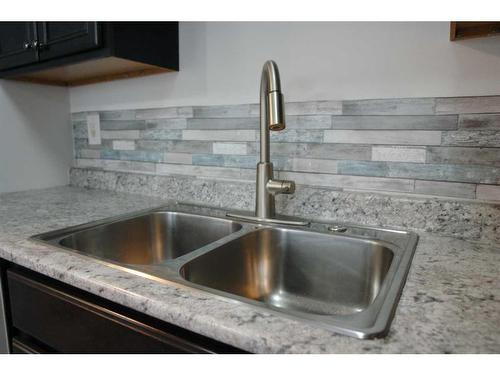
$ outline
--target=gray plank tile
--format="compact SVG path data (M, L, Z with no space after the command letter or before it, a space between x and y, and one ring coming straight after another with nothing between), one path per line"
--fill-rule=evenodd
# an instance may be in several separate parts
M271 132L270 138L271 142L311 142L318 143L323 141L323 130L302 130L290 129L286 129L281 131L275 131Z
M492 130L476 131L467 131L447 131L443 132L442 137L442 146L459 146L482 147L500 147L500 132Z
M372 161L384 161L403 162L407 162L426 163L426 151L425 147L421 147L385 146L372 146Z
M211 155L195 154L192 158L193 165L198 165L215 166L237 168L255 169L258 161L258 155ZM292 160L287 157L274 157L272 161L275 170L291 169Z
M376 130L324 130L324 142L329 143L342 143L365 144L379 144L412 145L437 145L441 144L441 131L408 131L402 130L398 131Z
M429 195L452 197L467 198L474 199L475 195L476 185L474 184L461 183L447 182L429 181L421 180L415 180L415 193Z
M500 96L485 96L481 97L466 97L444 98L436 98L436 114L454 114L477 113L500 113Z
M247 154L247 150L248 148L246 143L214 142L213 145L213 153L216 154L226 154L239 155L243 155Z
M236 117L259 117L259 104L242 104L240 105L233 105L211 106L199 106L193 108L193 113L195 118L213 118Z
M96 168L105 170L116 171L125 171L129 172L133 171L142 173L147 172L151 173L155 171L155 164L151 163L145 163L132 161L116 160L89 159L88 159L76 159L76 166L84 168Z
M172 140L168 141L152 140L138 140L136 143L137 149L145 150L158 151L170 152L177 153L212 153L212 142L206 141L184 141Z
M397 115L395 116L333 116L332 121L332 129L338 129L367 130L372 129L387 130L391 129L396 130L453 130L457 129L458 115L432 116L401 116Z
M409 179L402 179L380 178L373 177L351 176L327 174L308 173L296 172L279 172L279 178L292 180L299 184L315 186L319 186L355 190L383 191L406 192L412 192L414 187L414 181Z
M500 166L500 148L458 147L427 147L427 157L426 161L429 163L448 164L468 164L489 165Z
M195 118L187 120L187 129L208 130L224 130L247 129L251 129L255 130L259 128L259 119L247 117L248 118Z
M115 110L113 111L103 111L99 112L99 116L101 121L110 120L135 120L136 116L135 110Z
M179 129L186 129L187 127L187 119L183 118L172 118L170 119L169 118L165 119L145 120L147 129L168 129L172 130Z
M102 160L103 164L103 170L124 171L131 171L142 172L142 173L146 172L153 173L155 170L155 164L151 163L131 161L117 160Z
M108 160L123 160L147 162L162 162L184 164L192 164L192 156L190 153L172 152L167 152L168 147L155 150L118 150L104 149L100 151L100 158Z
M223 130L184 130L182 136L182 140L201 140L224 141L252 141L256 140L256 136L257 132L254 130L241 130L237 131Z
M500 114L467 114L459 116L459 129L478 130L500 130Z
M403 99L382 99L343 101L342 114L345 115L433 115L435 107L435 98L405 98Z
M357 161L343 160L337 162L337 169L339 174L352 175L364 176L385 177L392 177L390 171L390 167L388 162L364 161ZM408 173L406 177L410 177Z
M370 160L371 156L371 146L361 145L337 144L327 144L308 144L304 152L297 153L296 156L311 158L334 159L345 160L343 159L352 160ZM271 147L276 147L274 143ZM273 149L271 149L272 153Z
M489 201L500 201L500 186L488 185L477 185L476 196L477 199Z
M342 101L308 101L306 102L287 102L285 105L285 113L288 115L337 115L342 114Z
M129 120L115 120L111 121L105 120L101 120L100 123L101 130L141 130L146 128L146 124L145 121Z
M410 178L428 180L459 182L495 184L500 183L500 168L496 167L482 166L478 166L435 164L402 163L384 162L345 161L338 161L338 174L369 176L399 178Z
M140 138L147 140L181 140L183 137L183 130L179 129L171 129L159 127L140 131Z
M365 145L336 144L320 143L273 143L271 147L271 155L305 158L330 159L365 160L371 160L371 146ZM255 143L248 143L248 154L255 154L259 152L259 144L254 142Z
M331 116L322 115L312 116L314 115L308 116L296 116L286 115L286 129L327 129L331 128L331 122L332 124Z
M105 130L101 131L101 138L104 139L139 139L140 135L140 131L138 130Z
M193 117L193 107L166 107L164 108L140 109L136 110L136 119L147 120L155 119L172 118L188 118Z
M291 171L315 172L322 173L337 174L337 161L333 160L319 159L313 159L293 158L291 161Z
M165 160L164 157L165 153L163 152L152 151L136 150L101 150L101 159L122 160L134 161L147 162L161 162Z
M187 153L170 153L170 152L164 154L164 159L162 160L166 163L183 164L192 164L192 155Z
M97 149L76 149L75 152L75 157L78 158L98 159L102 158L101 157L101 150Z
M257 164L257 159L256 155L205 155L195 154L192 158L193 165L219 166L222 167L247 168L255 168Z
M113 140L112 142L112 146L113 150L135 150L136 146L135 145L135 141L131 140Z
M227 179L232 179L248 181L255 181L255 169L250 169L232 168L208 166L191 165L169 164L159 163L161 164L156 164L156 173L160 175L187 175L196 176L199 178L206 177L204 178Z

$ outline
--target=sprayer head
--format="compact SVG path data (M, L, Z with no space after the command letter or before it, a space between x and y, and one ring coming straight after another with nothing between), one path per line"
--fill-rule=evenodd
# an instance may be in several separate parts
M268 118L269 130L274 131L280 131L285 129L285 121L284 100L283 95L278 91L272 91L267 94L268 114Z

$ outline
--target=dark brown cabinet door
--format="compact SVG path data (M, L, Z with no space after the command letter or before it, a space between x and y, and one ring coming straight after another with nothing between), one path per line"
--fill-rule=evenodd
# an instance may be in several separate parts
M11 268L6 271L7 275L6 280L9 297L9 305L12 336L11 341L12 348L15 353L39 353L48 352L71 353L177 353L241 353L240 350L147 316L118 305L30 271Z
M33 42L36 40L36 28L34 22L0 22L0 70L3 70L28 64L38 61L38 54Z
M68 55L96 48L100 46L101 40L99 31L100 27L97 22L37 22L38 44L39 57L41 61Z

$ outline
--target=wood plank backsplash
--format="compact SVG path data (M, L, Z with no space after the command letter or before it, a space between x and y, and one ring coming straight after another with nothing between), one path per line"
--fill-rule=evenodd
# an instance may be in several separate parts
M271 153L275 169L280 177L293 179L299 184L336 189L399 193L496 201L500 201L500 96L483 97L386 99L366 100L293 102L286 105L287 127L284 131L271 133ZM177 107L100 112L102 145L88 145L86 117L87 112L73 113L72 118L75 158L75 167L163 175L188 175L201 178L254 181L259 147L259 109L257 103L240 105Z

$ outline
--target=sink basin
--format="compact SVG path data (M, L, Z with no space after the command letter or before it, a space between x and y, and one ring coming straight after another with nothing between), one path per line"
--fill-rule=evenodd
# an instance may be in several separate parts
M179 204L167 206L41 234L33 238L81 255L93 257L111 266L160 281L164 280L202 290L234 302L249 304L261 309L305 321L333 332L340 333L359 338L368 338L382 336L387 333L414 254L418 237L411 232L362 226L334 226L342 232L329 231L331 224L313 222L309 228L298 229L291 226L272 224L255 224L224 218L224 212L216 209Z
M148 214L97 226L71 234L59 240L59 245L99 258L125 264L137 264L144 265L161 263L184 255L241 229L241 225L229 220L177 212L155 212Z
M386 277L393 259L393 252L378 242L346 237L335 238L328 234L322 234L298 230L265 228L246 234L188 262L180 270L181 275L190 282L260 302L288 311L299 311L307 313L325 315L341 315L357 313L366 309L376 298Z

